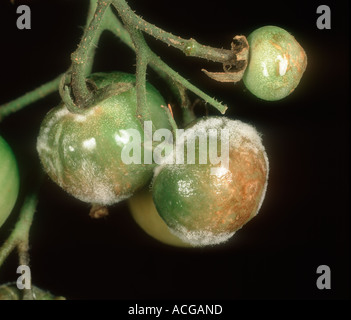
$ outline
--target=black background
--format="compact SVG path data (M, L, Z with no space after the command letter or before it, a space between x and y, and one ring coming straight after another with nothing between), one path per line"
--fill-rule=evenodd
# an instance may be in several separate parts
M228 116L253 124L261 132L270 162L270 174L267 194L259 215L238 232L227 244L211 248L184 249L167 246L149 237L134 223L124 202L111 208L109 217L96 221L89 218L87 205L69 196L46 177L31 232L31 267L34 284L70 299L350 299L350 250L349 185L349 59L348 5L346 1L298 1L260 2L223 0L211 1L129 1L130 6L147 20L168 31L186 38L192 37L204 44L229 48L232 37L238 34L246 35L262 25L277 25L291 32L304 48L308 56L308 67L298 87L292 95L278 102L263 102L247 92L243 84L220 84L210 80L199 70L204 67L215 72L221 68L205 61L187 57L182 53L148 37L149 44L170 66L203 90L229 106ZM71 53L76 47L82 33L88 1L50 0L16 1L15 5L2 0L0 4L0 51L1 57L0 104L7 102L55 77L69 67ZM34 148L41 120L48 110L60 101L57 93L3 120L0 133L11 145L19 161L22 180L21 196L13 214L1 229L0 244L6 238L15 222L23 196L38 175L38 157ZM94 71L120 70L134 72L135 55L111 34L104 34L99 45ZM16 9L19 4L29 4L32 14L32 30L17 30L16 25ZM319 30L316 25L317 16L316 9L321 4L329 5L332 13L331 30ZM16 280L17 256L12 254L0 271L0 283ZM324 263L331 268L331 290L318 290L316 268ZM150 80L158 81L150 71Z

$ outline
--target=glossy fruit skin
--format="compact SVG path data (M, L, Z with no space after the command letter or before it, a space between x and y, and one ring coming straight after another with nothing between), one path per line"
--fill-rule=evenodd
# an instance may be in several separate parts
M137 193L132 197L128 199L128 204L132 217L142 230L144 230L148 235L162 243L173 246L178 247L191 247L191 245L183 241L179 238L173 234L171 232L166 224L163 219L159 216L152 198L152 192L148 189L143 189Z
M87 110L82 114L74 114L69 112L65 105L61 104L48 113L42 123L37 142L37 149L44 169L53 180L71 195L85 202L106 205L110 205L121 201L129 197L136 191L149 182L152 177L154 164L144 164L143 158L140 164L126 164L122 161L121 154L123 148L128 144L130 138L124 131L128 129L134 129L138 131L143 142L144 131L136 115L136 94L135 85L131 89L116 95L111 95ZM169 123L165 112L161 105L166 105L162 95L151 85L147 83L147 103L150 109L151 119L155 128L169 128ZM90 77L99 89L113 83L135 83L135 75L115 72L94 74Z
M259 136L254 128L239 121L229 120L224 117L216 118L215 126L212 118L202 119L191 128L230 128L229 167L225 168L211 163L203 164L172 164L162 165L156 169L152 189L154 202L158 212L173 233L184 241L194 246L215 245L226 241L240 228L257 214L264 198L268 179L268 160ZM219 174L211 174L211 168L219 168Z
M273 101L282 99L289 95L297 87L306 68L307 64L307 57L304 50L291 34L279 27L273 26L266 26L255 30L247 38L250 47L249 56L249 62L243 77L244 84L251 93L264 100Z
M16 160L14 155L10 147L4 139L0 135L0 227L1 227L11 212L16 202L18 196L19 190L20 181L18 168Z

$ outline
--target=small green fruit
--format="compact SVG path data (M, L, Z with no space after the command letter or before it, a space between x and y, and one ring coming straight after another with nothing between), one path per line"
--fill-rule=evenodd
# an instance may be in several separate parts
M255 30L247 38L250 48L248 65L243 77L244 83L248 90L261 99L270 101L279 100L289 95L298 85L307 65L307 57L304 50L291 34L281 28L274 26L266 26Z
M122 150L134 138L127 131L131 129L139 133L143 144L144 132L137 115L136 87L133 85L125 91L108 95L91 107L85 110L83 114L76 114L70 113L66 106L62 104L50 111L43 120L37 142L37 148L43 167L52 180L73 196L85 202L103 205L111 205L129 197L137 190L141 188L152 179L154 164L145 164L142 157L140 163L134 163L128 164L122 161ZM155 128L170 128L166 112L160 105L167 105L159 92L151 85L147 83L147 103L150 110L152 122ZM118 72L114 73L100 73L90 76L99 89L114 84L135 83L135 76L128 74ZM143 155L143 147L140 154Z
M11 212L16 202L18 196L19 190L19 174L16 160L14 155L11 149L4 139L0 135L0 227L1 227Z
M196 159L192 164L189 157L183 164L171 163L166 158L166 163L156 169L153 184L153 199L158 213L169 227L170 231L185 242L195 246L213 245L227 241L235 232L256 215L264 199L268 176L268 160L260 137L254 128L239 121L230 120L224 117L209 117L201 120L185 131L187 141L209 141L217 138L217 148L202 144L203 151L208 147L207 161L200 161L200 143L196 143L195 152ZM227 166L219 162L211 161L210 154L218 154L218 148L222 149L223 139L219 139L220 135L214 132L226 129L229 134L228 153L229 160ZM190 150L187 143L184 155ZM174 158L181 150L177 147Z

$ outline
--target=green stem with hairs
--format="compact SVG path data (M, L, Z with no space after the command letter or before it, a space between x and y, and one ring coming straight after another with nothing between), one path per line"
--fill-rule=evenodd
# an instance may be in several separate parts
M157 72L161 71L160 74L164 77L166 75L175 82L177 82L200 97L206 102L210 104L223 114L224 114L227 109L227 107L209 96L188 81L171 68L165 63L151 50L143 39L143 41L138 41L138 47L135 47L135 42L134 45L135 49L138 56L138 51L142 51L142 53L145 58L155 70ZM114 0L113 3L122 19L125 25L128 26L128 30L124 31L121 23L119 28L115 27L112 31L117 35L129 31L132 37L137 33L140 33L138 25L140 21L137 19L135 13L131 14L132 11L124 0ZM128 39L127 36L124 36L125 39ZM116 21L114 25L117 25ZM117 18L114 20L118 20Z
M59 83L63 75L62 73L61 75L41 86L27 93L20 97L0 106L0 122L6 117L13 113L18 111L46 96L56 91L57 91Z
M65 74L61 74L54 79L27 93L20 97L0 106L0 122L5 118L13 113L14 113L57 91L59 89L60 83L62 79ZM84 75L86 76L90 74L92 69L96 48L96 45L100 36L103 31L109 27L111 27L110 19L103 20L106 25L102 28L98 29L98 34L94 37L90 47L86 53L87 57L87 60L84 66ZM85 29L88 29L91 22L94 16L97 6L97 0L91 0L87 16L86 25ZM70 98L68 96L70 95L67 87L63 87L60 93L64 100L68 103ZM72 109L77 113L80 111L78 107L72 105ZM111 9L112 8L108 7L110 17L113 14ZM70 68L66 73L72 69Z
M75 76L72 77L73 94L78 96L85 102L91 98L91 93L87 87L85 77L91 72L96 45L102 32L108 30L115 34L123 42L134 50L136 50L130 34L114 14L109 4L111 1L104 1L91 0L88 15L86 27L86 31L83 36L82 41L75 53L71 54L74 61L71 68L75 70ZM120 7L119 14L125 17L125 22L140 32L141 30L167 43L176 47L189 55L211 59L224 61L228 59L218 55L218 49L198 44L193 39L185 40L168 33L136 16L124 0L114 0L113 3L116 8ZM212 105L223 114L227 107L207 95L173 70L151 51L144 41L144 51L148 52L143 54L143 59L148 62L153 69L168 83L173 92L181 103L186 118L193 119L193 113L188 109L189 105L188 100L184 94L184 88L189 90L196 94L206 102ZM0 121L12 113L20 110L46 96L58 90L61 79L63 75L60 75L53 80L28 93L1 106L0 107ZM70 92L62 88L61 92L66 100L70 100ZM80 105L72 110L78 114ZM142 71L138 82L142 82ZM183 45L176 45L179 40ZM105 12L105 16L103 20L101 19ZM190 47L197 49L193 49L189 52ZM97 7L99 4L103 10ZM138 69L141 71L141 64Z
M84 31L82 39L75 52L73 52L71 56L72 64L72 76L71 85L75 103L78 107L83 109L89 106L89 105L93 99L93 94L87 86L86 79L87 62L90 51L95 45L101 29L103 17L105 12L109 6L111 1L105 0L98 0L95 13L88 27Z
M0 268L6 259L15 248L17 248L19 260L19 265L24 265L29 266L29 262L30 262L28 250L29 250L29 234L30 228L32 223L38 200L38 196L36 192L27 196L21 209L20 213L19 218L13 230L8 238L5 242L0 249ZM24 289L23 296L23 300L33 300L33 295L31 289Z
M230 64L234 60L235 62L235 55L232 50L221 49L203 45L192 39L184 39L167 32L152 24L146 21L132 11L125 0L113 0L113 4L119 9L119 14L123 13L123 20L127 22L129 25L133 25L135 29L140 30L147 33L155 38L164 42L168 45L172 46L182 51L187 55L205 59L216 62L220 62L226 64Z

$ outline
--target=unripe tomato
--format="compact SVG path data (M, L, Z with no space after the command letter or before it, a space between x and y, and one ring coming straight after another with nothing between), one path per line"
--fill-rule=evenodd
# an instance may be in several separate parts
M254 128L239 121L230 120L223 117L204 118L185 131L188 140L204 137L208 142L211 136L210 129L227 129L229 133L228 153L229 157L228 166L210 161L199 163L199 157L200 144L198 143L196 149L197 161L190 165L188 161L183 164L164 164L155 170L155 176L152 189L154 202L158 212L173 233L184 241L194 246L200 246L218 244L227 240L239 229L257 214L265 194L268 176L268 160L260 137ZM208 154L212 152L217 153L218 147L224 141L217 133L218 145L214 150L208 150Z
M15 204L19 191L19 174L16 160L14 155L11 149L4 139L0 135L0 227L1 227L11 212Z
M122 161L122 150L130 142L131 138L127 130L134 129L140 134L142 145L144 137L144 132L136 113L137 104L135 85L126 91L116 94L110 94L95 105L85 110L83 114L76 114L70 113L65 105L61 104L48 113L42 123L37 142L37 149L42 163L45 170L54 181L70 194L85 202L106 205L111 205L129 197L137 190L145 185L152 177L154 164L144 164L143 156L140 164L127 164ZM152 122L155 128L170 128L166 113L160 105L166 105L164 100L158 91L151 85L147 83L147 103L150 110ZM114 83L135 83L135 76L128 74L116 72L117 73L100 73L90 76L99 89ZM141 148L141 157L143 154L143 148Z
M298 85L307 65L307 57L304 50L291 34L281 28L274 26L266 26L255 30L247 38L250 47L249 56L249 62L243 77L244 83L248 90L258 97L264 100L272 101L281 99L289 95Z
M135 221L148 235L165 244L180 247L190 247L189 243L186 243L172 233L164 221L159 215L156 209L152 198L152 194L149 189L145 189L135 194L133 197L128 199L128 205L133 218Z

